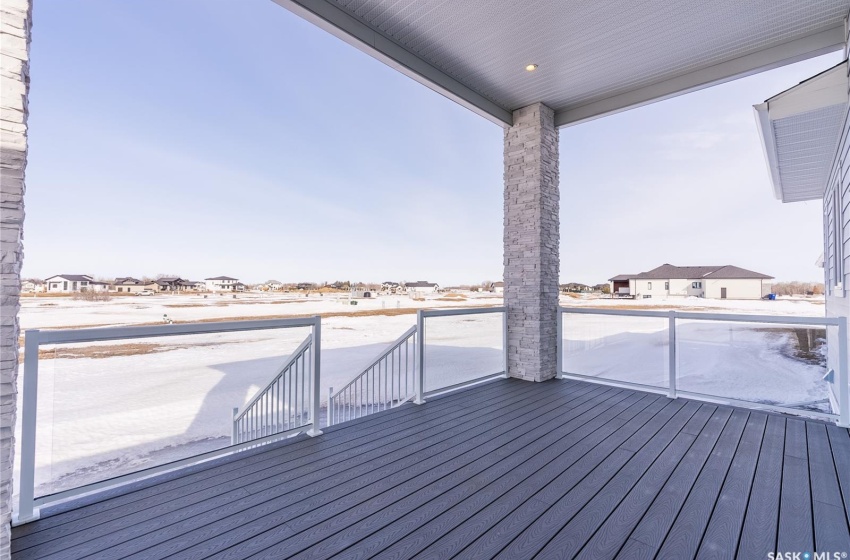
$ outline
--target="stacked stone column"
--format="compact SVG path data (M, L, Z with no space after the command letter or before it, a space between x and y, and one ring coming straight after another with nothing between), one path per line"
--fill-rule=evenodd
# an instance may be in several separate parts
M10 554L10 530L12 483L12 468L14 456L14 428L16 417L19 324L18 320L21 264L23 255L22 242L24 180L27 152L27 126L29 79L29 49L32 9L30 0L3 0L0 4L0 127L0 558L8 558Z
M558 283L559 279L559 198L558 131L555 126L553 109L539 103L514 111L513 126L505 130L504 143L504 298L507 311L507 360L509 376L532 381L544 381L556 375Z

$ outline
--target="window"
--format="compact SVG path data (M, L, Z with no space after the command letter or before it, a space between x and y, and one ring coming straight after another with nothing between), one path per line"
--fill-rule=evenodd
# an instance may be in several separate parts
M652 289L652 284L653 283L649 282L647 284L647 289L650 290Z
M643 295L642 298L645 299L650 299L653 297L650 295Z
M693 282L692 285L692 289L700 289L702 288L702 284L700 280L699 282Z
M664 289L667 291L669 291L670 287L670 285L669 281L666 281L664 285Z

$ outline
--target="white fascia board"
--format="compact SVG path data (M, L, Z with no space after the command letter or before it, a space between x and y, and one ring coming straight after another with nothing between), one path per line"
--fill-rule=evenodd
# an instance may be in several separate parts
M512 112L503 108L441 71L389 38L381 34L341 9L326 0L272 0L277 4L328 32L409 77L495 123L503 127L510 127L513 122Z
M768 102L765 102L754 106L754 113L764 155L773 188L775 198L778 200L783 200L783 195L778 163L778 157L772 123L769 114Z
M559 111L555 115L556 126L561 127L573 125L695 91L757 73L843 49L845 45L845 29L843 24L831 29L814 34L670 79L604 99L573 108Z

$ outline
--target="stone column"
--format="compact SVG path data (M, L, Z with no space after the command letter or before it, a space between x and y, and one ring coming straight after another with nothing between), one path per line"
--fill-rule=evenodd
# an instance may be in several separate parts
M24 178L27 153L27 126L29 79L29 48L32 8L30 0L3 0L0 4L0 68L0 558L6 558L10 555L11 483L14 452L14 430L16 411L19 327L18 320L21 264L23 255L22 241Z
M554 111L540 102L513 112L513 126L505 130L504 145L505 184L504 197L504 299L507 310L507 360L509 376L532 381L543 381L555 377L557 340L556 328L559 273L559 206L558 131L554 124Z

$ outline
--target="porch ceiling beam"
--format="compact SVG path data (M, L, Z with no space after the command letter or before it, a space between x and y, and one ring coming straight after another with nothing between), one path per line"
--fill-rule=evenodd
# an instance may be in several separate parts
M371 28L336 6L326 0L272 0L277 4L310 22L422 84L495 123L504 127L511 126L513 122L512 113L494 103L412 53L394 41Z
M828 30L807 36L776 46L634 90L576 107L558 111L555 116L555 122L558 127L570 126L652 103L771 69L842 49L845 45L845 33L844 24Z

